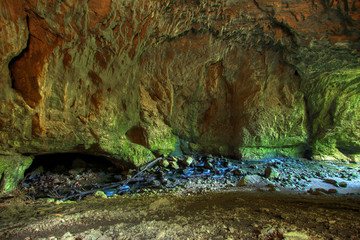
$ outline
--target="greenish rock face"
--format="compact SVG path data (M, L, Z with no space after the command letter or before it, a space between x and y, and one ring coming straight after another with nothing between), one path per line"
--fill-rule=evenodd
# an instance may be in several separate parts
M324 160L343 160L347 161L351 159L347 155L355 154L360 152L360 67L353 69L344 69L322 74L312 82L312 86L307 94L308 104L310 116L312 120L312 132L313 140L311 144L312 149L312 153L315 159Z
M17 184L20 179L24 177L24 173L27 168L32 164L32 157L27 157L18 155L16 156L0 156L0 176L1 182L0 189L0 193L10 193L17 188Z
M242 159L249 160L259 160L275 158L281 157L290 158L302 157L304 152L304 147L302 146L294 146L292 147L282 147L278 148L274 147L243 147L239 148L239 153L241 154L242 158Z
M359 163L360 163L360 154L350 154L349 157L350 158L352 162Z

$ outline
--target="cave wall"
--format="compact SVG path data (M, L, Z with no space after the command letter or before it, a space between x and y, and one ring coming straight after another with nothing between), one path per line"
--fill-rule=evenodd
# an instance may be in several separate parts
M244 0L58 0L2 0L0 8L0 155L0 163L11 161L28 162L30 155L57 152L83 152L103 155L140 165L157 155L172 153L177 145L195 151L254 159L276 156L305 156L321 160L359 160L360 147L360 2L355 0L331 1L326 0L284 1Z

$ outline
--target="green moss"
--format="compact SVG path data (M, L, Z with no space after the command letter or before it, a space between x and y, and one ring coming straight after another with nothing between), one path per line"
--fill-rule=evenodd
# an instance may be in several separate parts
M139 166L155 158L155 157L151 151L145 147L131 142L125 138L121 139L119 139L115 141L113 140L115 139L109 140L102 139L100 143L101 148L112 155L116 158L124 160L135 165L135 166Z
M350 154L349 157L351 160L351 162L360 163L360 154Z
M314 159L327 160L343 160L348 161L349 159L345 154L360 153L360 72L360 68L355 69L344 69L327 73L320 74L319 77L314 79L304 86L307 92L308 106L310 117L312 121L312 141L311 145L313 151Z
M302 144L307 141L308 133L306 123L305 104L301 94L295 96L295 101L291 107L283 106L275 106L266 108L257 109L255 113L253 113L249 121L250 123L248 128L243 127L240 133L243 139L242 146L253 147L275 147L292 146Z
M10 193L14 190L15 190L20 179L23 178L25 170L31 165L32 161L32 157L27 157L19 155L15 156L1 156L0 159L0 175L2 180L1 185L1 192L6 193Z
M177 140L176 136L172 134L171 129L171 128L164 124L161 126L156 127L158 128L150 127L147 128L147 133L149 149L153 152L157 154L162 154L167 155L175 151L176 144Z
M350 159L337 149L336 146L335 140L334 138L330 138L324 139L323 137L323 139L315 141L312 146L312 159L316 160L325 161L350 161Z
M302 145L297 145L299 146L284 147L280 148L270 147L241 147L238 149L239 155L240 155L242 159L249 160L257 160L273 158L280 157L289 157L293 158L298 157L302 157L302 155L304 151L304 149Z
M202 149L201 145L196 143L190 142L189 145L190 150L193 152L200 152Z

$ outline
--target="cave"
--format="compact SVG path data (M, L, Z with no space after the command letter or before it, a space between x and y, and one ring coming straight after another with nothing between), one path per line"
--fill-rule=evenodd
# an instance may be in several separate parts
M71 170L77 169L80 171L105 171L113 168L114 170L118 168L108 159L106 157L88 154L80 153L53 153L51 154L47 154L35 155L32 163L30 167L26 170L24 174L26 175L40 168L43 168L42 172L46 172L61 173L67 172Z
M0 239L360 239L360 203L360 5L358 0L328 1L202 0L107 0L49 1L1 0L0 6Z

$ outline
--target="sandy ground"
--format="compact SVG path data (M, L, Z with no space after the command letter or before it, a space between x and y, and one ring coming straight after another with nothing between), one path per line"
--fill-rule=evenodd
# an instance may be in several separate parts
M202 194L153 194L137 196L119 196L103 199L91 197L76 203L74 202L57 204L53 203L46 203L42 200L26 204L21 201L13 199L0 205L0 239L139 239L340 239L360 239L360 196L344 196L297 194L286 194L279 192L264 192L254 189L235 188L231 191L210 192Z

